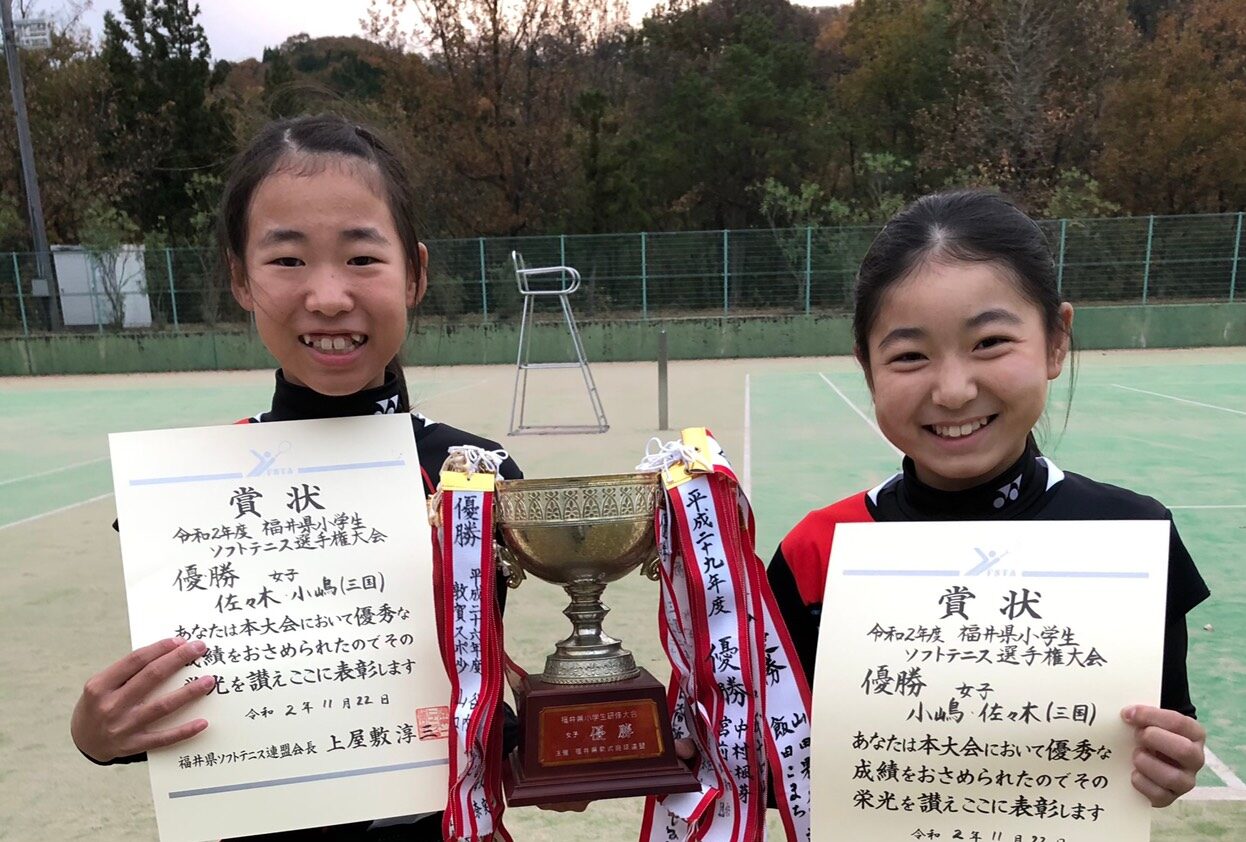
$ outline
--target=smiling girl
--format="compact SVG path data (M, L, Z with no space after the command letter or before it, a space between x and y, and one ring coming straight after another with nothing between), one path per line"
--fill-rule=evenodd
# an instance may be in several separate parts
M220 256L236 300L254 316L259 336L280 365L270 409L248 420L252 423L411 412L397 354L408 332L408 312L418 304L427 288L427 251L416 235L414 194L404 169L390 147L372 131L334 116L282 120L265 128L239 157L224 188L218 232ZM206 652L204 642L170 639L138 649L88 679L73 713L70 732L79 751L98 764L126 763L145 759L146 750L181 743L209 726L202 717L158 729L155 724L213 690L213 679L205 676L161 697L155 688ZM268 835L271 840L441 839L441 814ZM412 413L412 423L427 494L431 494L450 447L464 444L497 451L499 444ZM501 465L500 474L509 480L523 476L509 457ZM507 733L506 750L515 744L517 734ZM507 588L498 587L500 603Z
M836 524L854 522L965 520L1171 520L1171 513L1155 500L1060 469L1040 453L1032 432L1044 412L1049 386L1068 362L1074 309L1059 298L1052 256L1038 226L1007 199L987 191L963 191L922 197L893 217L871 245L856 280L853 321L855 352L870 389L880 430L904 455L901 471L880 485L808 514L783 541L769 567L770 582L808 676L812 679L827 566ZM1120 714L1137 732L1132 784L1156 806L1166 806L1191 789L1204 762L1205 731L1194 718L1186 674L1186 613L1210 594L1176 530L1171 526L1161 707L1130 706Z

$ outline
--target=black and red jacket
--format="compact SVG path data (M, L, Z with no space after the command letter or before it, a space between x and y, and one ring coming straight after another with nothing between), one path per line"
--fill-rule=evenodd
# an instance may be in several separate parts
M767 571L773 592L807 676L812 683L826 574L836 526L841 523L954 520L1167 520L1172 524L1171 512L1156 500L1076 474L1063 472L1031 444L1017 462L988 482L964 491L944 492L918 481L911 459L904 459L902 471L876 487L807 514L783 540ZM1160 706L1194 717L1196 709L1190 698L1186 666L1188 637L1185 614L1209 596L1209 591L1174 526L1170 530L1168 592Z

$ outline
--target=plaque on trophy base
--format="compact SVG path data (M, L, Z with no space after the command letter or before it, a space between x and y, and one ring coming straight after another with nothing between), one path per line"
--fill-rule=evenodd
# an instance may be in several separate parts
M512 753L505 779L507 802L513 807L696 790L697 780L676 756L666 708L666 689L643 668L636 677L608 684L572 685L549 684L538 677L524 677L516 691L521 732L519 750Z

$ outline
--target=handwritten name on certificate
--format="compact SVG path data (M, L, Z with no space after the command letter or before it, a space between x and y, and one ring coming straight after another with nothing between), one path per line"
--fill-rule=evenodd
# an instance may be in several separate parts
M132 639L136 647L175 635L207 642L208 652L160 688L161 695L200 675L216 675L216 689L170 719L170 723L205 717L210 727L186 742L148 754L159 836L166 842L190 842L426 812L445 807L449 684L441 664L434 617L430 531L411 421L406 414L113 434L110 444Z
M1030 522L845 524L837 526L824 598L814 691L812 776L814 840L1021 842L1142 842L1149 839L1151 806L1131 785L1133 730L1119 718L1128 704L1158 704L1161 678L1169 536L1167 521Z

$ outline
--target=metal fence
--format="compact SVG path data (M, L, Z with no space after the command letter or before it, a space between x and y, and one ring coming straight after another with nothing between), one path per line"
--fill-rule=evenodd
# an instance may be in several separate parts
M575 302L577 313L584 319L645 320L694 316L742 317L845 312L850 306L851 280L878 226L838 227L430 240L430 287L418 318L461 323L507 322L517 318L521 304L514 280L511 251L520 251L529 266L572 265L584 280ZM1243 213L1207 215L1048 220L1040 223L1051 246L1062 296L1075 303L1133 303L1236 300L1243 258ZM113 256L85 254L77 286L67 285L61 251L55 253L62 298L68 331L230 329L247 323L218 274L215 256L209 249L148 249L128 279L109 269ZM34 254L0 254L0 333L24 335L49 331L48 299L36 287Z

